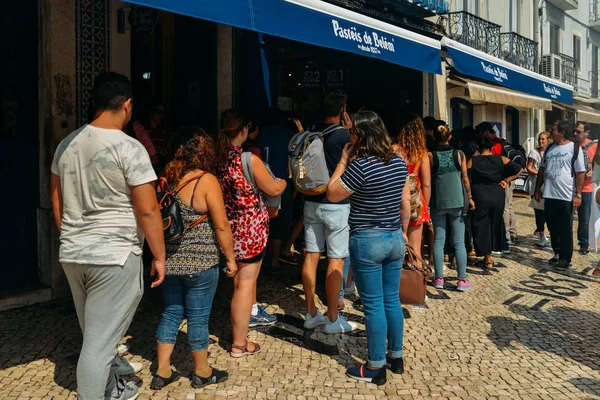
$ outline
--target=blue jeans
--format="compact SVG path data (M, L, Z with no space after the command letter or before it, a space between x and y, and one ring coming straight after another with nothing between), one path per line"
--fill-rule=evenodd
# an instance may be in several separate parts
M157 331L157 342L164 344L175 344L180 325L186 317L188 323L187 332L189 348L193 352L199 352L207 349L209 344L208 322L219 277L218 265L207 270L190 275L176 276L166 276L161 286L164 300L164 310Z
M343 301L345 292L346 285L349 273L351 263L350 260L350 256L347 256L345 260L343 268L343 277L342 288L340 294L339 301Z
M592 192L583 192L582 195L582 199L581 206L577 209L578 219L578 227L577 231L578 243L580 247L589 247L589 221L591 212L592 198Z
M467 256L465 245L465 227L464 218L462 215L462 209L448 209L444 210L433 210L432 217L434 228L434 256L435 278L444 278L443 270L444 264L444 247L446 239L446 227L447 219L450 219L452 241L456 257L458 273L458 279L467 280L466 272Z
M355 283L362 301L366 321L368 352L368 365L373 368L383 368L386 363L386 338L387 342L388 354L393 358L400 358L403 354L402 348L403 338L404 319L399 298L399 289L402 264L405 253L405 244L401 230L394 231L378 230L360 230L351 234L350 243L350 254Z

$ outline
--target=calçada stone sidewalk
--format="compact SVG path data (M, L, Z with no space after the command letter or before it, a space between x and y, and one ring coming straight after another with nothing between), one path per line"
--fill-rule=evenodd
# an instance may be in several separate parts
M223 384L199 390L191 389L188 378L194 366L187 348L184 324L174 354L174 365L185 375L180 381L158 392L150 390L151 372L156 369L155 331L161 312L160 298L147 292L125 341L132 347L127 359L144 363L144 371L135 379L141 388L140 399L332 399L378 399L382 398L425 399L600 399L600 280L589 275L599 259L597 255L575 256L571 273L556 273L544 262L552 256L549 250L535 248L533 213L524 199L515 199L520 240L508 256L496 258L497 266L490 276L474 266L467 268L474 290L463 294L452 290L457 280L449 280L446 291L428 287L429 299L425 306L405 306L405 351L406 371L404 375L388 375L388 384L378 387L345 377L345 367L366 359L366 342L362 312L346 300L345 316L358 323L360 330L349 335L324 335L320 329L306 333L301 328L304 310L299 268L295 267L278 277L263 273L259 283L259 301L269 304L268 311L281 315L276 326L252 330L249 338L263 343L264 351L256 357L238 360L231 359L225 349L231 340L228 312L231 284L226 278L221 279L211 318L210 363L229 371L230 379ZM60 301L0 313L0 399L75 399L75 366L81 341L79 328L71 301ZM448 269L448 277L456 277L456 272ZM323 299L323 287L318 287Z

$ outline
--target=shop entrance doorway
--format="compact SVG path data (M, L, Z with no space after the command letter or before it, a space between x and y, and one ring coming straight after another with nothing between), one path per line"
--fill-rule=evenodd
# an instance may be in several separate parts
M37 237L37 210L39 203L39 155L37 86L38 82L37 60L38 44L37 34L38 18L38 2L31 0L3 3L0 15L0 46L2 53L0 64L0 105L2 109L2 123L0 127L0 180L6 193L0 197L0 225L4 231L0 243L0 251L3 256L0 271L3 277L0 281L0 292L16 289L21 289L38 282Z

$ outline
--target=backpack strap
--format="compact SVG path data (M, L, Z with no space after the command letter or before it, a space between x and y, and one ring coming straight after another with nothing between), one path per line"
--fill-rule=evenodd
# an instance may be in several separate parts
M342 125L337 124L329 126L320 133L319 137L323 137L325 136L341 129L346 129L341 126Z
M198 185L203 175L204 177L204 172L196 181L196 182L193 189L192 194L190 201L190 206L193 210L193 204L195 193Z
M582 147L583 149L584 150L588 150L592 145L597 144L593 141L589 141L591 142Z
M251 160L252 152L243 152L241 156L241 161L244 174L247 181L252 187L255 193L260 196L258 188L254 179L254 177Z

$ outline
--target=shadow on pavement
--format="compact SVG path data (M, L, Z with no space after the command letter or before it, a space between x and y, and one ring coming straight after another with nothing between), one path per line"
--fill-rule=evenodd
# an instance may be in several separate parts
M538 310L519 305L512 305L508 308L514 313L529 318L525 320L495 316L486 318L492 327L488 336L500 350L515 348L512 342L517 342L528 348L537 352L548 352L582 364L594 370L600 370L600 343L597 338L600 327L600 314L593 312L561 306L555 307L547 311Z

